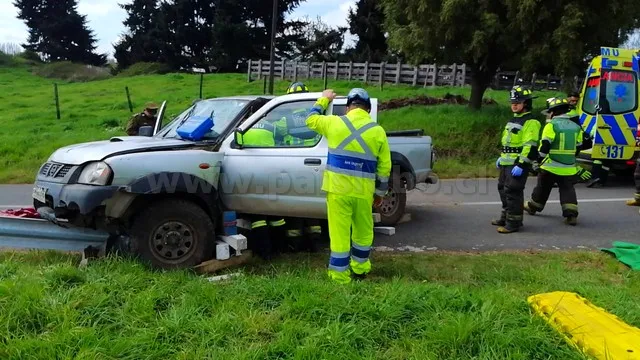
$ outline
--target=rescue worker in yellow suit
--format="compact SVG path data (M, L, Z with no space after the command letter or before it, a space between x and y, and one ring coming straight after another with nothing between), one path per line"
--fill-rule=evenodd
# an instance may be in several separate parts
M577 166L576 158L583 146L583 128L571 118L569 102L565 98L552 98L547 100L547 109L542 113L551 117L551 121L544 126L539 154L542 159L536 187L534 189L530 200L525 203L524 208L530 215L543 211L554 184L558 184L561 204L563 215L566 224L574 226L577 224L578 210L577 198L574 186L576 175L586 181L591 174L587 171Z
M502 211L499 219L492 220L492 225L498 226L497 231L502 234L517 232L523 226L524 200L524 191L528 174L532 169L534 161L538 159L537 149L540 135L541 123L531 115L533 98L531 90L518 86L514 86L510 93L511 108L513 113L512 119L506 124L501 137L502 152L495 165L500 171L498 183L498 189L502 204Z
M284 217L272 217L257 215L251 216L251 230L249 242L253 251L259 256L268 260L272 258L274 252L278 249L278 245L282 244L285 240L285 227L286 223ZM245 132L242 138L243 146L250 147L273 147L277 144L275 140L276 134L276 125L267 121L260 121Z
M640 159L639 157L636 161L636 166L634 172L634 176L635 188L636 190L633 199L627 201L626 204L629 206L640 206Z
M371 270L370 253L374 235L373 230L372 205L379 207L389 188L388 183L392 165L389 147L385 130L370 118L371 102L368 94L364 89L354 88L347 94L347 108L345 116L322 115L336 95L332 90L325 90L310 111L306 122L308 127L326 137L328 142L328 154L326 168L323 175L322 191L327 192L327 211L331 253L328 268L328 277L338 283L345 284L350 282L352 273L358 279L364 278Z
M309 110L308 108L301 108L293 111L290 116L286 116L274 123L276 141L285 146L313 146L318 142L320 135L308 129L306 125L306 120ZM286 247L280 250L302 251L317 252L317 246L321 239L322 233L320 220L314 219L291 219L287 225L286 236ZM301 82L294 82L288 88L286 94L307 93L310 91L305 84Z

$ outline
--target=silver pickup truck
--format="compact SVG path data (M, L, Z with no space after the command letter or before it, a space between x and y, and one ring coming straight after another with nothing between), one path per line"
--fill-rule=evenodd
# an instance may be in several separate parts
M220 234L223 225L222 212L228 210L236 211L239 217L250 214L303 218L326 219L326 193L321 191L322 177L327 157L327 139L319 135L305 145L286 145L281 141L270 147L250 146L242 140L249 130L263 127L283 118L288 118L298 109L312 107L320 93L306 93L281 96L237 96L199 100L163 126L166 102L162 105L155 128L141 128L141 136L118 136L108 140L78 144L61 148L54 152L38 171L33 192L34 205L43 218L56 222L63 220L70 225L108 231L117 242L126 241L126 249L161 268L189 267L215 257L215 234ZM431 138L417 131L388 132L393 165L389 193L380 210L383 225L395 224L404 213L407 192L420 183L436 183L436 178L432 170L434 155ZM193 125L193 119L206 119L207 130L196 135L181 130L188 124ZM345 114L346 98L337 97L330 106L326 114ZM373 99L372 117L377 120L377 100Z

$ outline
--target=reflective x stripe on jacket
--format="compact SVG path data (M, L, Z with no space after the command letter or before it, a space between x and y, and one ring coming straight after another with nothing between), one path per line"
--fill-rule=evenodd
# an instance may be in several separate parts
M367 111L357 108L352 110L345 116L321 115L329 105L329 100L321 97L310 111L306 123L309 128L326 137L328 142L328 151L327 164L324 172L322 190L331 193L367 199L371 199L374 193L382 195L388 190L388 183L391 170L391 158L386 133L383 128L373 121Z
M388 177L376 176L377 166L377 158L361 136L366 131L379 125L373 122L366 124L357 130L346 116L339 116L348 128L351 134L346 138L334 149L329 148L327 164L326 169L338 173L368 179L379 180L379 184L376 188L375 193L381 196L385 194L388 187ZM346 146L354 140L358 142L364 151L363 153L346 150Z

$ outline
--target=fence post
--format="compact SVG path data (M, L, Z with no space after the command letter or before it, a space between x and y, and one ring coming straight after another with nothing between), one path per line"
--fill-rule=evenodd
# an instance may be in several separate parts
M335 66L335 80L339 80L339 61L336 61Z
M259 81L262 77L262 62L261 58L258 62L258 79Z
M293 62L293 74L294 80L292 81L296 82L298 79L297 68L298 70L298 64L297 60Z
M536 90L536 82L537 74L534 72L532 75L531 85L531 89Z
M546 89L548 90L550 86L551 74L548 74L547 77L547 82Z
M462 82L460 86L465 86L466 82L466 64L462 64L462 73L461 78L462 76Z
M418 67L416 66L414 66L414 71L412 85L413 86L415 87L417 85L418 75Z
M451 86L455 86L456 85L457 69L457 65L455 62L452 66L452 75Z
M251 81L252 69L252 61L250 58L248 61L247 79L248 83L249 82Z
M397 66L396 73L396 77L395 82L397 86L400 82L402 69L402 65L401 61L398 61Z
M324 88L326 91L327 87L328 78L327 73L327 66L326 61L323 61L322 64L322 74L324 82Z
M386 62L381 62L383 63L380 63L379 82L380 90L382 91L384 86L385 78Z
M434 70L434 76L432 84L433 87L436 87L438 83L439 70L437 62L433 64Z
M56 115L58 120L60 119L60 115L59 100L57 83L54 83L54 94L56 109Z
M285 80L286 68L286 61L283 57L282 61L281 70L281 80Z
M133 108L130 96L130 94L128 86L125 87L125 88L128 104L131 113L133 112Z
M423 88L425 88L427 87L428 77L429 73L430 65L426 65L425 72L425 76L423 86Z
M311 79L312 77L312 63L310 59L307 64L307 79Z
M365 61L364 72L364 83L367 83L368 81L368 77L369 65L368 61Z
M202 99L203 97L203 73L201 73L200 76L199 94L199 99Z
M348 74L348 81L351 81L352 79L353 63L353 61L350 61L349 65Z

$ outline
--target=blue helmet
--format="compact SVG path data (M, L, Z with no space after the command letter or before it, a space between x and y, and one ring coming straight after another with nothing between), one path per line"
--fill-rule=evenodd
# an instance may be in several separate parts
M366 90L359 88L354 88L348 93L347 98L347 107L353 103L359 104L366 105L369 110L371 107L371 103L370 98Z

